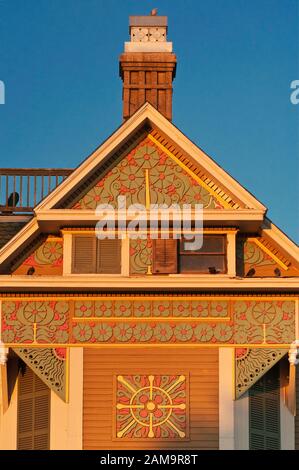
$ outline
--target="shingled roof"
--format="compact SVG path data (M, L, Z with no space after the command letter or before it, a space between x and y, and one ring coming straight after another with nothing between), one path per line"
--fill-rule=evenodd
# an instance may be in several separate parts
M1 222L0 220L0 249L12 238L22 229L27 222L26 221L20 222Z

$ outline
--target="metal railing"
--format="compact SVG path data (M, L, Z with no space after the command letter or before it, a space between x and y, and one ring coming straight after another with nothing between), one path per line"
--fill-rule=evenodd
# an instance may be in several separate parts
M28 213L33 212L34 207L38 204L64 180L72 173L73 169L22 169L0 168L0 213L4 214L19 213Z

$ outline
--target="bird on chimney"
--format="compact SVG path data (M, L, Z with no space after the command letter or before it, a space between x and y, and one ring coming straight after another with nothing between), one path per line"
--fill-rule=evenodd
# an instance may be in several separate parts
M151 10L151 16L156 16L158 12L158 10L159 9L155 8Z

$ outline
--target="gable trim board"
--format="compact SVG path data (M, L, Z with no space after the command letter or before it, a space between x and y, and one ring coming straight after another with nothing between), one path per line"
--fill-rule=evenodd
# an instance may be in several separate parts
M38 235L40 230L36 218L34 218L29 222L10 240L4 245L0 251L0 266L10 257L17 254L22 246L29 244L32 239Z
M191 170L184 164L171 152L163 145L156 139L150 134L148 134L148 138L159 148L168 156L178 165L184 169L198 184L204 188L211 194L220 202L223 204L226 209L231 209L232 207L228 202L213 189L211 188L200 178Z
M279 245L282 250L283 250L290 256L298 263L299 261L299 246L293 241L266 216L262 225L262 236L265 235L271 240Z
M273 253L273 249L271 249L265 246L265 245L263 242L256 238L248 238L247 241L255 243L258 247L271 257L281 268L287 271L290 264L291 263L286 260L282 261L277 255L277 254Z
M231 278L227 275L211 275L209 276L172 274L167 276L148 276L129 278L121 275L117 276L113 275L90 275L86 274L82 275L75 275L55 276L17 276L1 275L1 280L0 291L4 292L13 290L18 292L31 291L50 291L54 289L56 292L67 289L74 290L105 290L109 291L118 290L126 290L134 288L138 289L147 290L167 289L168 291L189 289L215 291L223 290L230 291L254 290L274 292L286 291L294 293L299 291L299 278ZM215 284L215 280L221 281L221 285Z

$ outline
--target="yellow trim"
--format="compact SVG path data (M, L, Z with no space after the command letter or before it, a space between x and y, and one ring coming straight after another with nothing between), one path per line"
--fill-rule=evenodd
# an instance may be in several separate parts
M62 237L48 236L48 238L44 241L47 242L63 242L63 238Z
M165 322L169 321L174 322L181 321L188 322L192 321L199 322L228 322L232 321L230 317L195 317L191 316L177 317L173 316L161 317L154 317L156 316L148 317L140 317L132 316L130 317L73 317L71 321L80 322L90 321L94 322L96 321L101 322L120 321L122 322L133 321L136 323L145 321L150 322L156 321L159 322Z
M263 327L263 343L266 344L267 342L267 336L266 325L264 322Z
M36 337L37 327L37 323L34 323L33 326L33 342L35 345L36 341Z
M148 134L148 138L167 154L168 156L174 160L176 164L177 164L182 168L195 180L204 188L210 193L228 209L233 209L232 205L229 204L203 181L191 170L186 166L176 157L163 145L150 134Z
M147 169L145 169L145 176L146 194L146 209L149 210L150 208L151 201L150 200L150 185L149 174L149 170Z
M281 300L283 301L298 300L298 296L251 296L247 295L241 296L199 296L176 296L171 293L164 296L140 296L136 295L132 296L127 295L121 296L105 296L107 295L99 296L66 296L53 295L45 296L17 296L9 297L11 296L0 297L2 301L35 301L80 300L80 301L85 300L93 301L100 300L151 300L177 300L182 301L190 300L197 301L201 300L206 301L217 301L222 300L233 301L238 300L277 301Z
M69 374L70 370L69 365L69 348L66 348L66 372L65 382L66 392L65 399L66 403L69 403Z
M256 238L248 238L248 241L252 241L253 242L258 246L267 254L278 264L285 270L287 271L288 270L288 266L284 263L275 255L266 247Z
M43 348L47 347L56 348L84 347L99 348L106 348L127 347L142 348L157 347L176 348L181 347L185 348L188 347L195 348L193 347L206 348L221 348L225 347L234 348L254 348L263 349L267 348L276 349L284 349L289 350L290 346L290 343L285 344L273 343L244 344L228 343L165 343L137 343L139 344L127 342L128 343L103 343L99 344L95 343L77 343L55 344L42 343L38 344L26 343L5 343L3 347L10 348L21 348L26 347Z
M183 234L191 234L198 233L218 235L221 234L235 234L239 232L239 229L222 229L218 230L217 228L213 229L198 229L194 228L189 230L183 230ZM61 232L63 234L84 234L86 233L91 234L96 231L93 227L89 229L84 229L80 230L74 229L66 230L62 229ZM168 232L168 229L151 229L150 232L153 233L159 233ZM115 229L117 230L109 230L105 231L106 235L111 234L122 232L122 230ZM176 230L170 227L169 231L172 233L182 233L182 230ZM148 233L148 230L138 230L138 234L144 234ZM134 233L134 229L130 232ZM127 228L124 230L128 230ZM63 239L58 239L61 240Z
M232 361L233 363L232 368L233 372L232 383L233 388L232 392L233 396L233 400L236 400L236 365L236 360L235 355L236 357L235 350L236 349L234 346L233 350ZM239 347L238 345L237 347Z
M7 375L7 367L6 362L4 365L0 365L1 375L1 382L2 402L2 410L4 414L7 410L9 406L8 390Z

